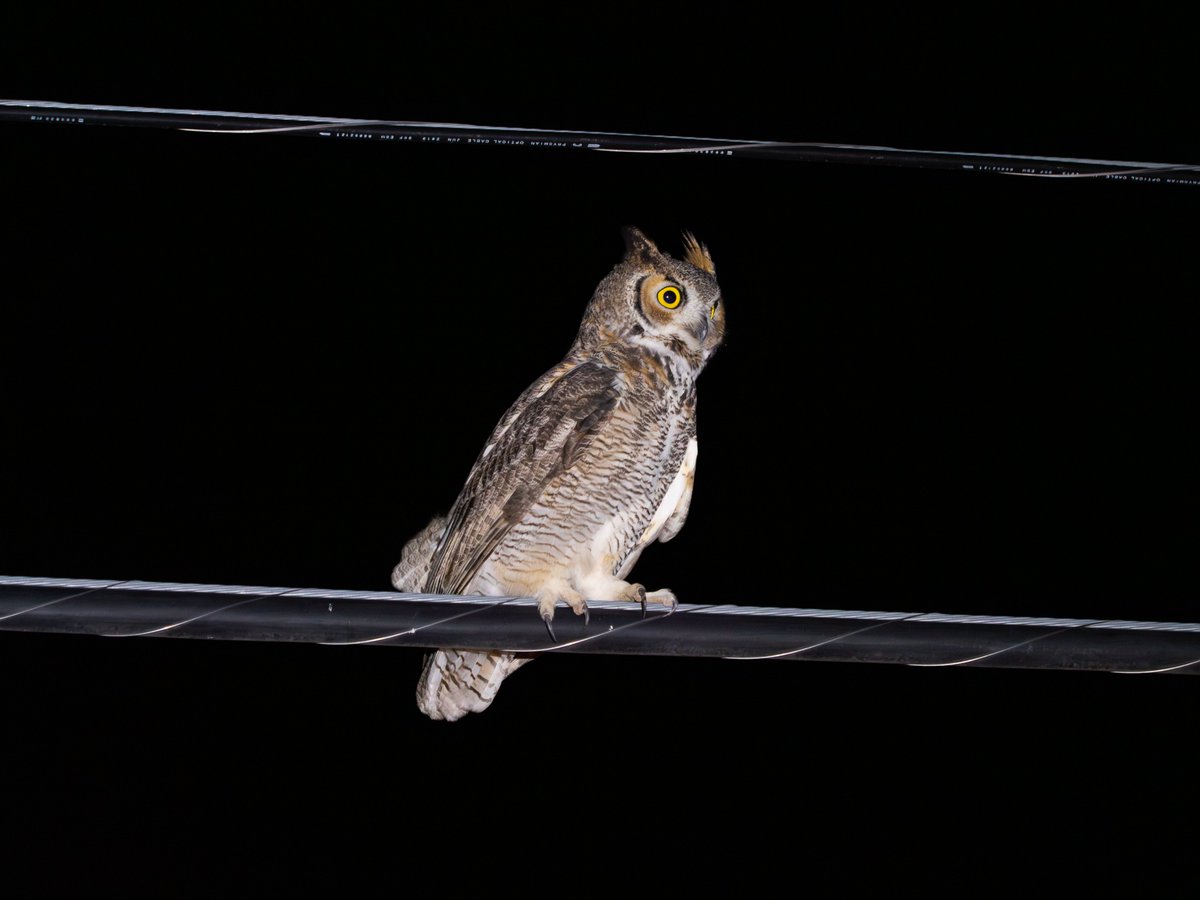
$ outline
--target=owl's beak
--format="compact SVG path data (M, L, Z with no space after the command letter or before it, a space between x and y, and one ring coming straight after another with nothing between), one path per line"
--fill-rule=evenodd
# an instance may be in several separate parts
M702 319L696 331L698 341L702 343L708 335L709 329L709 324L707 319Z

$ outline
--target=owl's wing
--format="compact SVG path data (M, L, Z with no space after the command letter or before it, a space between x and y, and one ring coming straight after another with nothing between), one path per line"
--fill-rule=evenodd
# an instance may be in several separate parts
M392 583L396 590L403 592L420 592L427 580L431 562L438 543L445 529L446 516L436 515L424 529L410 539L402 549L401 560L394 568L392 574Z
M620 395L616 372L595 362L584 362L561 373L549 387L536 383L506 416L474 466L450 515L446 533L432 560L426 591L437 593L463 593L496 546L560 474L575 465L610 419Z

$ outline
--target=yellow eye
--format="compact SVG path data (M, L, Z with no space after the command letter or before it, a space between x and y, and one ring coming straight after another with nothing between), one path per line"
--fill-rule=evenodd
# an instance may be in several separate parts
M657 299L662 306L669 309L674 309L678 307L682 300L682 294L680 289L672 285L668 285L659 289L657 293Z

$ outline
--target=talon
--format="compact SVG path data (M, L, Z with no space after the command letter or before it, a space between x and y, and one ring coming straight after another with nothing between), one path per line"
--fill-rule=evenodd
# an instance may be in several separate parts
M641 617L644 619L647 613L647 596L644 587L637 585L638 593L641 605L642 612Z
M542 617L550 638L554 643L558 643L557 639L552 627L552 616L548 615L543 615Z
M583 610L584 621L585 623L585 629L590 623L590 612L589 608L585 606Z

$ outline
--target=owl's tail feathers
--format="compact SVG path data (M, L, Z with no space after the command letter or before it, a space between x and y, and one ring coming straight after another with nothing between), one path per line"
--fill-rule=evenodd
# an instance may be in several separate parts
M481 712L491 704L504 678L529 661L531 657L517 657L509 654L447 649L439 649L426 656L416 693L418 708L433 720L455 721L469 712ZM397 590L413 593L424 591L433 555L445 529L447 520L442 516L435 516L426 527L407 542L392 575L393 584Z
M504 678L529 661L532 657L517 657L509 654L447 649L439 649L425 656L424 668L417 686L416 696L419 709L433 720L456 721L469 712L482 712L492 703Z

